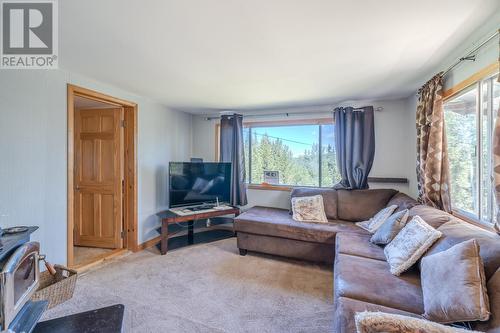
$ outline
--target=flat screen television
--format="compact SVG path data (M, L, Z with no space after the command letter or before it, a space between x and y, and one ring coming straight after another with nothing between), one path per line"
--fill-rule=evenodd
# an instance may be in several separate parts
M181 162L169 162L169 203L170 207L193 206L208 203L222 202L229 203L230 199L231 177L231 163Z

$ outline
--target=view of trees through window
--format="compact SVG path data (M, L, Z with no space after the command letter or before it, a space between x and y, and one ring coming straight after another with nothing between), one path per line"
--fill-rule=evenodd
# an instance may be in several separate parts
M255 184L260 184L266 182L271 184L309 186L331 186L338 182L340 177L338 172L334 144L334 127L332 123L327 125L301 125L258 127L248 127L244 129L245 156L247 175L247 182ZM273 172L274 178L266 178L265 172Z
M451 197L453 208L481 221L491 223L495 221L496 208L493 190L492 175L491 145L496 112L500 103L500 84L496 81L496 77L490 77L474 85L446 101L444 105L446 133L448 144L448 154L450 163Z
M451 185L453 200L453 206L466 212L473 213L477 212L477 193L476 188L478 173L476 160L477 140L477 133L476 104L477 88L473 88L446 102L444 106L445 114L445 122L448 145L448 153L450 164Z

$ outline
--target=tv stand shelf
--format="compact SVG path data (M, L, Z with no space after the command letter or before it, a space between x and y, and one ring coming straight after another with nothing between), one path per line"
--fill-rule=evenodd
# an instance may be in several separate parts
M214 205L203 205L201 206L188 208L186 209L193 211L191 212L195 212L205 210L213 209L216 206Z
M240 213L240 209L236 207L231 206L230 208L222 210L217 210L206 212L201 212L199 213L193 212L193 214L185 215L180 215L171 210L167 210L159 213L156 215L162 220L160 234L161 232L161 238L160 251L162 255L166 254L168 250L168 241L169 237L168 226L175 223L189 222L188 227L188 231L187 235L189 244L193 244L194 236L194 232L193 221L234 214L237 217Z

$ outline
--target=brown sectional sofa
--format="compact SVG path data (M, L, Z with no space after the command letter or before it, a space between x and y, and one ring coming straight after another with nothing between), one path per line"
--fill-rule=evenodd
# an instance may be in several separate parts
M475 238L480 246L480 253L484 263L491 314L489 322L473 323L474 329L490 332L500 332L500 236L494 233L472 225L451 215L428 206L420 205L409 197L394 190L355 190L309 189L294 189L292 196L322 194L329 223L311 223L294 221L288 210L255 206L235 219L238 246L241 254L245 255L247 250L312 261L334 263L334 333L355 333L354 316L357 311L379 311L418 317L424 312L419 268L417 264L399 277L391 274L382 248L369 242L370 234L357 226L352 222L365 220L371 217L384 207L394 204L398 206L397 210L410 209L410 216L419 215L429 224L444 234L425 255L435 254L467 239Z

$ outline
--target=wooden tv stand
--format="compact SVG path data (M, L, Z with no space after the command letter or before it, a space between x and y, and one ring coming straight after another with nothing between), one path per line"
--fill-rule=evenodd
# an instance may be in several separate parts
M185 222L190 222L188 225L188 243L193 244L194 234L193 221L234 214L237 217L240 213L240 209L236 207L232 207L222 210L215 210L207 212L201 212L199 213L193 212L193 214L185 215L180 215L171 210L164 211L157 214L160 218L162 222L161 225L161 238L160 251L162 255L166 254L168 250L168 241L169 237L168 226L170 224Z

